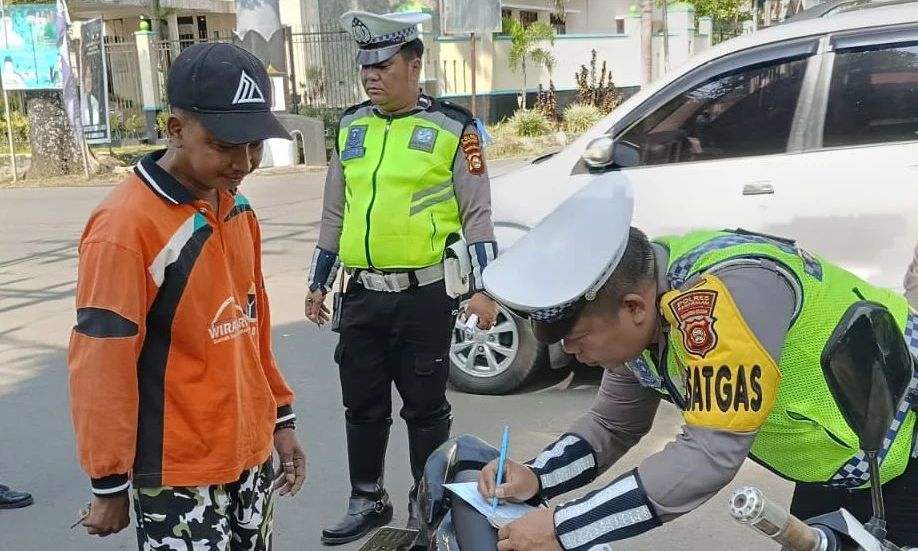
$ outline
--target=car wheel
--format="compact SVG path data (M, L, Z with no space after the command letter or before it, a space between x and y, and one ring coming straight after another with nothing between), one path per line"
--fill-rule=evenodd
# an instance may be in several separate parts
M546 348L537 342L528 323L500 305L495 325L489 330L467 330L460 318L456 320L450 351L451 366L449 380L456 389L467 393L496 395L512 392L527 382L545 364Z

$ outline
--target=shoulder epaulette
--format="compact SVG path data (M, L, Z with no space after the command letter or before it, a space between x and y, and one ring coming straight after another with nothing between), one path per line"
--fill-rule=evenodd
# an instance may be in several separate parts
M447 100L442 100L434 99L431 109L442 112L449 117L461 123L465 126L474 123L474 116L469 110L462 106Z

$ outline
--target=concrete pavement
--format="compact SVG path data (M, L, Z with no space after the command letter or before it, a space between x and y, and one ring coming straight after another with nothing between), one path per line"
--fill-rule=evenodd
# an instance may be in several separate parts
M74 321L73 294L76 278L76 245L87 216L111 188L0 189L0 482L35 494L35 505L22 510L0 511L0 551L103 550L136 549L132 529L105 539L90 538L81 529L67 529L88 497L88 481L75 461L67 388L66 345ZM264 237L264 263L273 316L273 333L277 358L297 394L298 434L308 453L308 481L298 497L276 501L276 551L323 549L318 538L322 526L337 519L344 510L347 487L342 408L336 368L331 360L335 337L330 331L307 325L302 316L303 277L317 234L324 173L302 173L253 177L242 186L261 220ZM502 424L513 426L511 457L526 460L559 435L593 401L599 378L598 371L582 369L567 377L545 376L520 393L499 398L450 393L455 413L454 433L470 432L498 442ZM700 510L641 537L615 545L616 550L687 549L730 549L741 541L745 550L774 549L768 542L730 521L725 502L731 490L745 483L757 483L782 504L788 501L789 485L750 463L733 483ZM409 479L405 424L396 419L388 453L387 485L396 505L396 524L404 523ZM673 407L663 404L654 431L593 486L632 468L644 457L660 449L678 433L680 417ZM336 548L354 551L359 543Z

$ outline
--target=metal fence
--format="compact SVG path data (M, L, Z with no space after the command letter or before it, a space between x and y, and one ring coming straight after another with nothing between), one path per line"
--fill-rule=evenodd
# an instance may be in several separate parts
M355 62L357 51L356 44L350 34L344 32L337 26L324 25L302 28L287 28L288 57L290 62L288 69L295 81L294 90L297 104L308 108L334 108L341 109L360 102L363 98Z
M146 136L146 123L143 108L143 101L139 62L136 42L133 37L107 36L105 40L105 50L109 91L109 114L113 141L117 142L127 139L139 139Z

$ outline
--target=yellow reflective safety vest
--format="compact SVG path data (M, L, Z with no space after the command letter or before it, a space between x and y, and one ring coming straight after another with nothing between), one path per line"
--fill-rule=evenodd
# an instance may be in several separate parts
M345 179L345 205L339 255L343 264L350 268L390 270L423 268L442 262L447 236L460 233L461 219L453 183L453 167L463 131L473 120L471 114L457 106L422 96L418 109L403 114L383 115L368 102L350 108L341 117L337 139L337 148Z

